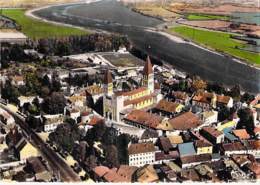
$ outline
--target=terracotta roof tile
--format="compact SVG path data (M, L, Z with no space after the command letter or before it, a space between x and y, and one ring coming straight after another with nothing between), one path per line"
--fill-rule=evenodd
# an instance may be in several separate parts
M166 100L162 99L162 101L161 99L157 105L156 105L155 109L159 109L158 110L167 112L171 113L175 113L176 111L176 109L180 104L172 102L170 102Z
M172 145L173 144L179 144L183 143L183 141L182 136L177 136L173 135L171 136L167 136L169 139Z
M251 140L249 141L248 141L250 148L250 149L259 150L260 150L260 140Z
M99 177L103 177L110 169L108 167L104 166L98 166L94 168L94 170L95 174L99 176Z
M244 150L247 148L244 146L239 142L234 142L232 143L228 143L222 144L222 149L223 147L224 151L235 151Z
M136 144L131 144L128 149L128 153L129 155L142 153L155 152L156 148L155 150L155 147L153 143L138 143Z
M196 140L195 143L195 147L199 148L198 147L200 148L201 147L209 147L213 145L211 144L210 143L203 140Z
M217 137L223 134L223 132L217 130L217 129L210 127L203 127L202 130L208 133L216 138Z
M172 145L169 139L170 138L164 137L159 137L158 143L159 143L161 147L164 152L169 152L169 151L172 147Z
M92 126L96 125L100 123L103 123L105 121L103 119L97 116L93 116L90 120L88 124Z
M197 116L191 112L188 112L184 113L176 117L169 120L169 123L172 125L173 129L180 130L185 130L194 128L198 127L201 123L201 122L198 116Z
M245 139L249 139L250 137L250 136L245 129L236 129L238 130L233 130L234 135L238 137L238 138L242 140Z
M255 173L258 178L260 177L260 163L256 162L253 163L249 165L248 166L249 169L254 173Z
M132 122L136 123L152 128L156 129L158 125L162 122L163 118L154 114L151 114L141 110L134 110L128 114L125 119Z
M178 91L174 91L172 94L174 95L176 99L186 100L184 99L188 98L188 95L184 92Z
M182 164L197 163L200 162L204 162L211 161L212 158L210 154L199 154L201 155L197 155L187 156L181 157L181 160Z
M138 168L133 166L124 165L120 165L119 169L117 170L117 174L122 177L125 178L125 182L131 182L132 180L132 176L134 173Z
M194 101L196 101L210 104L211 102L212 97L213 99L213 93L203 92L200 92L196 93L194 97L191 99ZM229 96L217 95L216 94L217 98L217 102L227 104L229 102L230 98Z

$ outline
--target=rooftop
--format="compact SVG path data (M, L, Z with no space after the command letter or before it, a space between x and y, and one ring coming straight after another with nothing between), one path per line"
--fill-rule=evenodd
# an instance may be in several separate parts
M175 97L177 99L184 100L189 97L185 92L180 91L176 91L172 93Z
M181 157L181 160L182 164L196 163L200 162L204 162L211 161L212 158L210 154L201 154L199 155L194 155Z
M222 144L222 149L223 147L224 151L235 151L244 150L247 148L241 144L243 143L238 142L234 142L232 143L228 143Z
M216 128L208 127L203 127L202 130L208 133L216 138L221 135L224 133L220 131L215 129Z
M246 129L236 129L238 130L233 130L233 134L237 137L242 140L247 139L251 138L249 137L251 136L247 133Z
M191 112L187 112L169 120L169 123L172 125L173 129L180 130L186 130L196 128L201 124L201 122L198 116L197 116Z
M183 141L182 136L176 135L178 136L174 135L171 135L167 136L169 139L172 145L173 144L178 144L183 143Z
M190 142L186 143L178 144L178 149L181 157L182 156L191 156L196 154L196 152L194 148L193 142Z
M130 155L143 153L154 152L156 151L155 147L153 143L138 143L134 144L131 144L128 149L128 154Z
M191 99L194 101L196 101L210 104L211 102L212 97L213 99L214 93L203 92L199 92L197 93L196 93L194 97ZM220 95L216 95L217 99L217 102L225 104L228 104L229 100L230 102L230 97L228 96Z
M172 102L170 102L166 100L162 99L162 101L161 99L157 105L156 105L155 109L162 111L168 112L171 113L175 113L176 111L176 109L180 104Z
M125 119L142 125L152 128L156 129L158 125L162 122L163 118L154 114L151 114L141 110L133 110L127 115Z

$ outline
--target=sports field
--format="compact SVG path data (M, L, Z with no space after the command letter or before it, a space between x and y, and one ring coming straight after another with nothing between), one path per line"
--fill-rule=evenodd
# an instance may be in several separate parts
M75 28L65 26L61 26L48 23L33 19L25 15L25 9L3 9L2 14L14 20L20 25L22 30L21 31L30 38L34 39L45 38L56 37L60 37L74 35L79 35L88 34L88 32L86 31Z
M169 29L170 33L175 33L180 36L193 41L204 46L215 50L221 52L243 59L249 62L258 66L260 66L260 54L255 53L238 49L246 47L246 44L238 41L231 38L231 34L227 33L213 31L209 31L200 29L193 28L185 26L178 26Z

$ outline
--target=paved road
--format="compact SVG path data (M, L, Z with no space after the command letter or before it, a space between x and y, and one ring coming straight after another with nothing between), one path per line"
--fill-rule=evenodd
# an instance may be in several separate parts
M79 176L67 165L65 161L56 154L53 150L49 148L41 138L31 129L25 121L25 118L17 113L12 111L6 107L6 105L1 102L0 103L0 107L4 109L8 112L15 118L16 122L21 128L24 134L30 137L30 140L33 145L37 147L39 151L43 154L43 156L48 162L48 163L54 172L55 172L59 171L60 175L61 181L66 182L77 182L81 181Z

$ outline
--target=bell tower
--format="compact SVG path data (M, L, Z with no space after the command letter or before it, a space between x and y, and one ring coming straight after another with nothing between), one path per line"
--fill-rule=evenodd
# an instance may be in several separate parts
M154 91L154 75L152 66L151 61L149 56L148 55L146 61L143 71L143 85L147 87L149 89L150 93L153 93Z
M104 93L109 96L112 96L113 92L113 82L111 73L108 68L105 73L104 80Z

